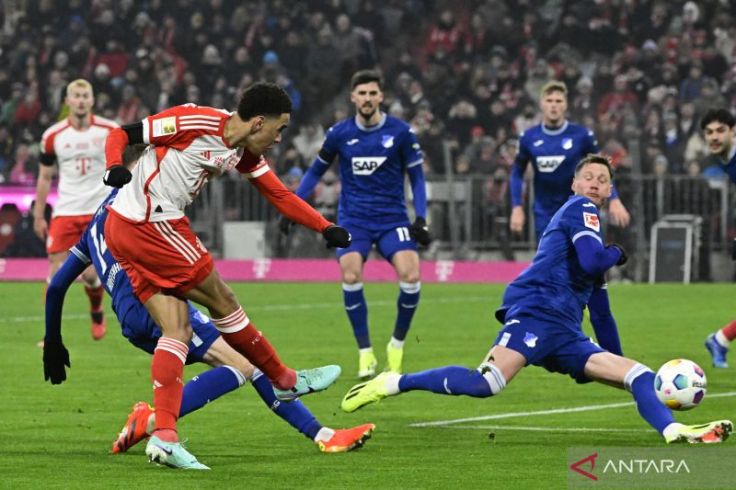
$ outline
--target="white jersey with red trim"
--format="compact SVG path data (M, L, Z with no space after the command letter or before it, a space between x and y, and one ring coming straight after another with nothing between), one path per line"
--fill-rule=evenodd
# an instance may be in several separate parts
M113 121L92 114L90 127L83 130L75 129L67 118L47 129L43 134L41 144L42 153L56 157L59 170L58 200L53 212L53 216L73 216L93 214L110 189L105 186L102 180L106 169L105 144L109 131L119 125Z
M151 145L140 158L132 173L132 181L122 188L112 206L113 210L123 217L136 222L155 222L181 218L187 205L191 203L211 176L218 176L239 164L243 155L243 148L230 148L223 138L224 126L231 115L229 111L191 104L187 104L171 108L142 120L144 142ZM258 159L247 169L250 177L261 175L269 170L265 159Z

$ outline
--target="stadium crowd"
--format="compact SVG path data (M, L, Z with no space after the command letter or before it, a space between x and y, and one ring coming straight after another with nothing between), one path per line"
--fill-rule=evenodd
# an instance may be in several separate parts
M603 152L611 156L615 167L625 170L637 163L643 173L720 178L718 166L710 164L698 126L699 116L710 107L736 107L736 3L720 1L606 0L561 2L549 0L470 0L462 3L439 0L314 0L307 1L163 0L71 0L67 2L10 0L0 10L0 182L33 185L37 173L38 145L43 129L64 115L63 94L67 82L83 76L95 87L95 113L125 124L179 103L190 102L233 109L242 89L257 80L274 81L286 89L294 101L293 121L282 145L269 154L277 170L293 188L318 151L326 128L350 113L346 84L355 69L379 67L386 77L386 111L412 123L425 154L425 171L430 177L447 173L442 146L446 140L454 150L452 170L455 174L481 174L489 177L488 195L497 201L506 199L506 179L515 153L516 135L540 120L537 102L541 86L552 78L566 82L569 90L569 114L571 119L595 130ZM641 158L634 163L629 151L632 140L639 143Z

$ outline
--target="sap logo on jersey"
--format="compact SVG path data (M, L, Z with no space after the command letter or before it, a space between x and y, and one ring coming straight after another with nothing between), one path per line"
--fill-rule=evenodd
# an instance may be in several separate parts
M354 175L371 175L384 163L387 157L352 157L352 167Z
M539 171L545 173L549 173L553 172L561 165L565 158L563 154L562 156L541 156L536 158L537 166Z

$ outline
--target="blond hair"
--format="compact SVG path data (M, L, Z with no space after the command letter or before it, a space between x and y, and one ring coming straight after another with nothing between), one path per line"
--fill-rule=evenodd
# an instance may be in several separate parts
M543 86L540 91L540 99L554 92L561 92L567 98L568 91L567 87L565 83L561 81L550 81Z
M66 90L67 94L70 92L72 88L83 88L88 89L93 94L93 88L91 84L86 79L80 78L75 80L74 80L67 85Z

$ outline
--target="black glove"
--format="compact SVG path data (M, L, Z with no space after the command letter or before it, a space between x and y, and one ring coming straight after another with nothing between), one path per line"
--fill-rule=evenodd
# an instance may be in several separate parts
M628 256L623 246L619 244L615 243L613 243L608 246L610 247L614 247L618 249L620 251L621 255L619 259L616 264L617 266L621 266L627 263L628 259Z
M425 219L420 217L417 217L413 224L409 228L409 232L411 237L417 241L421 245L426 247L431 243L432 239L427 226Z
M291 229L294 224L294 222L289 219L285 216L281 216L278 223L278 227L281 233L285 235L289 234Z
M732 260L736 261L736 240L735 238L732 242L732 247L731 252Z
M323 237L325 238L327 247L330 248L343 248L347 247L351 244L352 240L351 234L343 227L335 225L331 225L322 232Z
M116 165L109 168L105 173L103 179L104 184L110 186L117 188L121 188L132 180L132 173L123 165Z
M64 366L70 367L69 353L60 339L51 340L49 339L44 339L43 355L44 373L44 377L46 381L50 380L52 384L60 384L66 380L66 374Z

